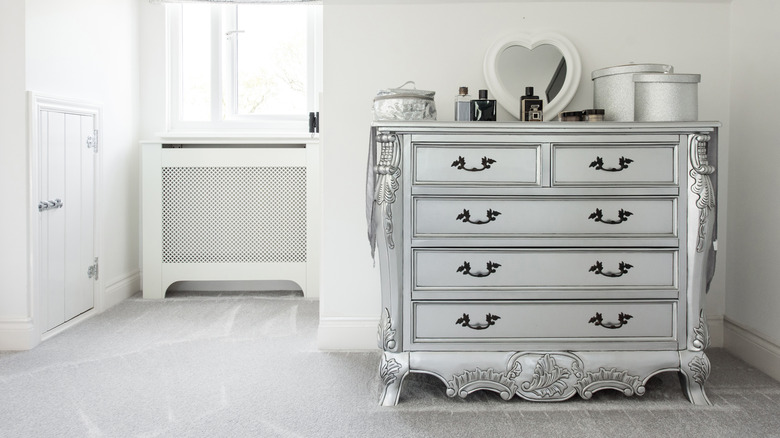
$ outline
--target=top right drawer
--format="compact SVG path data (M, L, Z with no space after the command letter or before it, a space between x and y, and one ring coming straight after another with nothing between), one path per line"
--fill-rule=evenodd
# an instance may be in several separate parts
M678 184L677 159L677 144L666 143L662 144L613 144L605 145L583 144L552 144L552 183L559 186L566 185L584 186L595 185L626 186L639 186L654 185L673 186Z

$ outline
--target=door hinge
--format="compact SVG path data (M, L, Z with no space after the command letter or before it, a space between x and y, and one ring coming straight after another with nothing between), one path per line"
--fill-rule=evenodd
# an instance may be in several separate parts
M319 112L310 112L309 115L309 132L312 133L319 133Z
M87 277L91 279L98 280L98 270L99 262L97 256L94 260L94 264L88 267L87 272Z
M94 130L92 134L87 136L86 140L86 144L87 148L92 148L94 153L98 153L98 145L99 143L98 130Z

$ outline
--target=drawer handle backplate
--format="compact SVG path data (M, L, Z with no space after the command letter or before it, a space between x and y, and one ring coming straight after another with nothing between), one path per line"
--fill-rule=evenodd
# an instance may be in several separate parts
M463 170L471 172L477 172L485 170L490 168L492 164L496 163L496 160L487 157L483 157L481 161L482 167L478 168L473 167L471 168L467 168L465 158L461 156L459 156L458 160L454 161L450 167L455 167L459 170Z
M633 265L626 263L622 261L619 264L619 272L603 272L603 263L597 260L595 264L589 268L589 272L593 272L598 275L615 278L620 277L628 273L629 269L633 268Z
M497 315L489 314L491 313L486 314L486 323L476 323L473 325L471 324L469 314L464 313L462 317L458 318L455 324L475 330L484 330L495 324L496 319L497 320L501 318Z
M619 168L609 168L604 166L603 158L597 156L595 161L594 161L588 165L596 170L600 170L610 172L618 172L628 168L628 165L634 161L630 158L620 157L619 160Z
M489 261L487 263L487 272L479 272L475 273L471 272L471 267L469 262L465 261L462 265L458 267L456 272L462 272L463 275L469 275L473 277L486 277L491 274L496 272L497 268L501 266L500 264Z
M486 211L487 220L480 220L472 221L470 215L470 211L466 209L461 213L455 219L465 223L469 223L479 225L488 223L496 220L496 217L501 214L501 212L490 209Z
M633 318L633 316L629 314L619 313L618 317L619 323L618 324L607 322L608 323L603 322L602 314L597 312L595 316L590 318L589 322L602 327L609 329L617 329L627 324L629 319Z
M589 215L588 219L592 219L598 222L606 224L619 224L627 221L629 216L633 215L633 213L629 211L622 209L618 210L618 220L608 219L603 219L603 211L597 208L594 212Z

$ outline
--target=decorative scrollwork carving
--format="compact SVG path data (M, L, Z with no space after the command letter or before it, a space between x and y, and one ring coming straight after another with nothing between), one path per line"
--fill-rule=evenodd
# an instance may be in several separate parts
M570 377L569 369L557 365L555 359L549 354L544 354L538 361L535 367L532 380L524 382L520 387L525 391L531 392L540 397L546 398L553 397L557 395L563 395L568 386L566 379Z
M393 237L393 220L391 207L396 199L396 193L399 188L399 180L401 176L400 162L401 158L400 147L400 143L396 134L378 134L376 138L381 147L380 157L378 163L374 169L377 176L377 181L375 189L374 201L378 205L382 206L383 226L388 246L391 249L395 247Z
M618 210L618 220L608 219L603 219L603 211L597 208L594 212L590 214L588 218L602 223L611 225L623 223L623 222L627 221L629 216L633 215L633 213L629 211L622 209Z
M461 156L459 156L458 160L454 161L450 167L455 167L460 170L463 170L471 172L477 172L486 170L491 168L492 164L496 163L496 160L487 157L483 157L481 161L482 167L478 168L473 167L471 168L467 168L465 158Z
M694 180L690 188L693 194L697 195L696 206L699 211L699 223L696 250L698 252L703 252L706 240L706 230L710 213L713 212L716 206L716 194L710 177L716 170L715 166L709 165L707 157L707 143L710 139L710 136L705 134L698 134L689 136L689 156L691 167L689 174Z
M487 272L479 272L475 273L471 272L471 266L469 262L465 261L462 265L457 268L456 272L460 272L464 275L469 275L473 277L486 277L493 273L497 273L497 268L501 267L501 264L495 263L489 260L486 265Z
M516 382L502 372L497 372L490 368L486 370L478 368L472 371L464 371L462 374L454 375L451 380L447 381L447 390L446 392L449 397L459 396L464 399L468 394L477 390L487 389L499 393L502 399L509 400L517 391L518 387Z
M700 311L699 325L693 328L694 334L692 344L696 351L702 351L709 347L710 343L710 337L709 333L708 326L705 315L704 310Z
M693 381L703 387L706 381L709 376L711 371L711 367L710 362L706 355L702 354L695 357L688 363L688 367L691 369Z
M627 396L635 394L642 395L646 392L639 377L635 376L629 375L627 371L619 371L615 368L608 369L601 367L598 372L587 372L584 377L577 381L575 386L578 392L583 399L590 399L594 392L604 389L613 389L621 391Z
M465 327L475 330L484 330L494 325L497 320L501 318L497 315L489 314L491 313L486 314L486 324L478 323L472 325L468 314L464 313L463 316L457 319L456 324Z
M380 377L386 387L390 385L395 382L398 377L398 372L402 367L400 363L394 358L388 358L386 354L383 354L382 360L379 371Z
M621 157L619 159L619 168L610 168L604 167L604 162L602 157L597 156L595 161L594 161L588 165L596 170L600 170L610 172L619 172L629 167L627 166L635 160L629 158Z
M385 308L382 314L378 328L378 346L383 350L393 350L397 344L395 338L396 330L392 329L392 320L390 314L389 309Z
M597 260L595 264L589 268L589 272L593 272L598 275L614 278L620 277L628 273L629 269L633 268L633 265L626 263L622 261L618 264L619 268L618 272L607 272L603 271L603 263Z
M466 209L461 213L455 219L465 223L469 223L479 225L486 224L490 222L495 221L497 216L501 214L501 212L490 209L489 208L486 212L487 219L483 221L484 220L471 220L470 211Z
M608 322L604 324L602 314L597 312L595 316L590 318L589 323L592 323L596 326L600 326L609 329L618 329L627 324L629 319L633 318L633 316L629 314L619 313L618 317L619 321L617 324Z

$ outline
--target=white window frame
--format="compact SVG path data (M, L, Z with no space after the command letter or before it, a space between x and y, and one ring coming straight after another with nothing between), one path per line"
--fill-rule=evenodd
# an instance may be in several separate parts
M182 4L166 4L166 35L167 57L166 85L167 95L166 124L168 132L237 131L245 131L268 135L301 134L308 134L309 112L318 112L322 83L322 5L290 5L290 7L306 7L308 11L307 52L307 113L292 116L282 115L239 115L232 96L224 96L229 107L227 117L223 119L222 108L224 71L225 59L228 58L234 67L235 43L226 43L224 39L225 29L235 17L235 13L224 13L235 9L236 5L216 4L211 5L211 67L210 76L211 92L210 121L184 121L181 116L182 94L181 81L182 59ZM235 94L235 78L230 83ZM235 29L234 21L231 28Z

